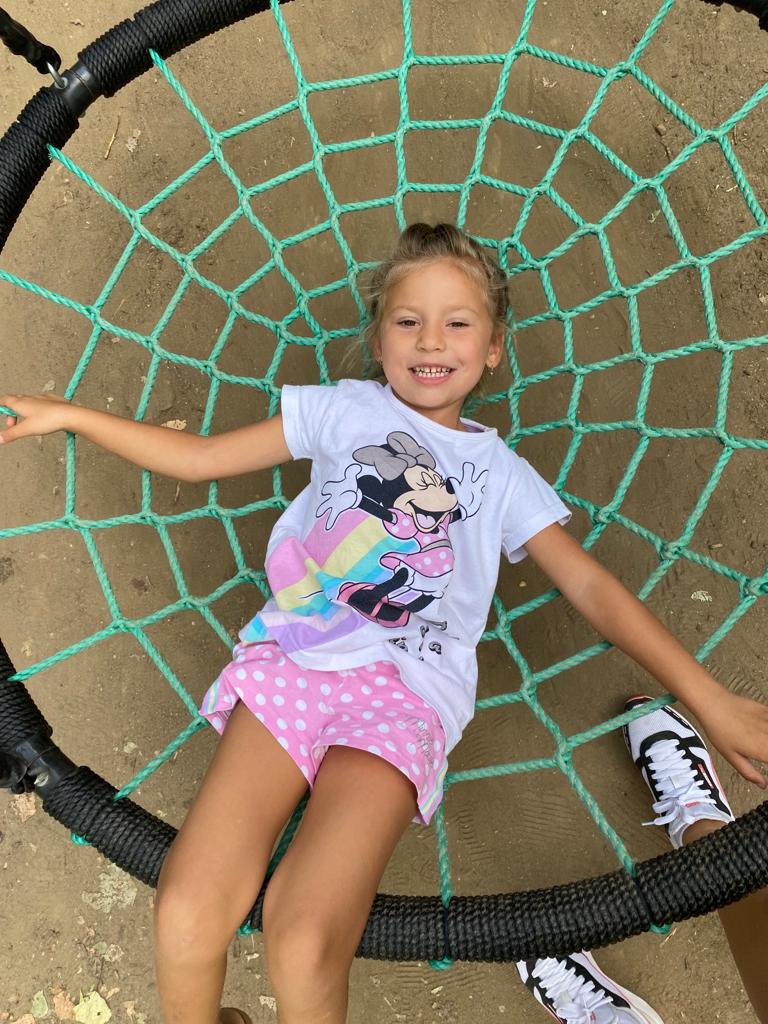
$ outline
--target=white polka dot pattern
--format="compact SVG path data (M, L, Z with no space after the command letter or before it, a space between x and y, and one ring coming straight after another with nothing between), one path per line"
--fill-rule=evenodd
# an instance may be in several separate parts
M203 698L201 713L220 734L224 732L227 720L239 698L294 760L311 787L329 746L347 746L386 759L409 779L415 788L419 812L413 820L427 824L440 802L446 766L444 733L437 713L404 685L395 664L384 661L335 672L301 669L272 642L237 645L232 660Z

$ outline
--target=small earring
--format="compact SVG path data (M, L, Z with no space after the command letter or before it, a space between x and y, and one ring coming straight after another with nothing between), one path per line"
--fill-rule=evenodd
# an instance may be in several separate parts
M493 375L494 373L495 367L489 364L487 364L487 368L489 369L490 375Z

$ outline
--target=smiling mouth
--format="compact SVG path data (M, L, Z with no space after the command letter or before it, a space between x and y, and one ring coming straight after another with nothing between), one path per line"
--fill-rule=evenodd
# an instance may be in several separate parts
M443 367L429 367L418 366L410 368L410 372L415 376L421 378L433 379L446 378L453 372L453 368Z
M443 513L438 514L421 508L412 502L411 506L413 510L413 517L419 529L426 532L433 530L436 526Z

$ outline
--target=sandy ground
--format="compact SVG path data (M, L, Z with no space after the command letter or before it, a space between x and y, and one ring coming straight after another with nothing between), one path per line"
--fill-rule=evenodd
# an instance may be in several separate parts
M151 892L66 836L30 799L0 796L0 865L4 877L0 964L0 1021L71 1020L77 1003L81 1021L152 1024L160 1019L151 965ZM615 869L613 855L564 781L552 774L454 786L446 801L456 892L465 894L545 886ZM57 665L29 683L63 750L121 786L184 725L188 714L137 643L123 636ZM75 534L59 530L4 542L0 558L3 638L18 669L25 667L106 625L110 617L86 549ZM206 152L201 132L152 72L113 99L95 104L65 151L124 202L142 204ZM38 188L2 257L2 266L83 302L94 301L129 235L125 223L59 165ZM718 124L765 79L765 42L748 16L681 1L648 51L642 67L705 126ZM604 970L652 1003L665 1020L751 1024L754 1020L715 916L678 925L666 938L648 934L599 953ZM350 1021L542 1021L544 1017L509 966L460 964L438 973L427 965L358 961L353 968ZM198 45L169 63L218 129L293 97L292 74L269 14ZM308 78L317 80L395 66L402 48L399 8L390 0L332 5L296 0L285 13ZM2 390L64 392L88 333L82 317L3 285L0 358ZM730 464L692 541L694 548L755 576L765 571L765 458L741 451ZM715 442L657 442L647 454L623 506L627 515L667 538L677 537L720 452ZM656 9L650 0L560 0L539 5L530 40L600 64L626 55ZM750 220L719 151L709 146L670 186L670 199L694 253L730 241ZM639 827L651 814L647 795L615 734L581 751L575 765L636 859L667 850L661 830ZM623 81L611 94L594 128L638 173L653 174L684 146L688 133L642 90ZM654 687L637 668L612 652L541 687L541 701L568 734L608 718L627 695ZM414 4L414 46L422 52L503 51L515 40L522 4L437 2ZM52 436L4 451L0 522L11 527L61 515L65 486L63 438ZM97 538L125 616L145 615L177 597L161 546L148 527L118 527ZM737 602L734 587L686 564L670 572L648 603L695 650ZM506 105L561 127L575 126L595 91L595 78L526 58L513 73ZM711 424L720 366L716 357L698 356L658 368L647 422L677 426ZM760 334L766 317L765 248L752 247L712 271L720 330L727 339ZM79 48L135 9L131 0L107 0L99 5L33 0L10 8L72 64ZM552 747L545 734L517 707L477 717L452 757L453 770L538 755ZM476 116L487 109L498 73L492 68L415 71L410 86L412 117ZM208 171L147 220L152 229L185 252L232 209L233 196L220 174ZM654 352L705 336L703 305L693 277L681 274L639 303L644 342ZM99 346L77 400L130 416L136 408L149 361L140 347L114 339ZM152 329L177 279L170 261L142 245L104 313L138 332ZM322 137L336 141L368 135L374 125L397 125L396 88L387 84L313 97L311 107ZM83 443L78 446L78 513L89 518L135 510L141 503L140 473ZM197 699L227 654L201 618L189 613L148 633ZM630 205L612 233L619 273L631 282L663 266L676 254L651 200ZM306 160L308 136L294 114L229 145L228 157L250 184ZM765 601L758 603L708 659L712 671L735 691L764 696ZM137 800L178 825L215 745L206 731L141 788ZM585 647L593 638L572 610L560 601L525 619L512 635L537 669ZM173 540L192 593L208 594L233 572L232 554L219 526L203 521L173 530ZM600 217L625 190L616 172L585 146L576 146L557 177L561 194L587 217ZM567 483L572 492L603 503L613 494L636 442L626 431L586 441ZM753 349L734 360L728 427L743 436L765 437L767 365L764 350ZM488 141L488 167L499 177L534 185L555 152L551 139L495 129ZM225 1001L248 1007L257 1022L276 1018L257 935L234 942ZM390 194L396 181L392 152L370 151L327 161L329 180L340 200ZM407 153L410 180L460 180L471 164L472 132L412 140ZM162 366L146 418L201 424L208 385L198 372ZM382 891L422 894L437 891L433 831L411 828L381 882ZM641 379L632 364L588 380L579 413L591 422L631 417ZM314 223L324 202L316 184L304 177L263 198L258 214L283 236ZM200 292L181 308L164 337L173 350L205 358L222 323L222 310ZM606 358L627 349L627 307L615 301L576 321L576 358ZM572 305L604 288L605 270L596 249L584 244L552 271L561 305ZM631 587L639 587L657 562L650 547L611 526L595 550ZM253 238L234 231L206 257L206 272L226 287L243 280L253 265ZM766 198L764 109L739 126L732 140L759 197ZM0 125L3 130L41 82L35 72L1 52ZM468 228L494 235L507 233L520 203L479 188L469 206ZM391 215L351 216L345 229L356 258L376 258L395 234ZM515 345L523 373L537 372L561 358L563 337L542 325L520 333ZM572 381L560 377L525 394L520 406L524 426L565 415ZM263 373L269 361L269 335L243 332L233 337L225 363L233 373ZM312 286L338 275L339 257L322 239L292 253L293 270ZM481 696L514 689L518 678L500 644L485 644L480 652ZM545 588L545 581L526 563L502 567L498 592L508 608ZM213 429L224 429L267 414L266 402L230 388L218 405ZM571 436L561 429L529 441L520 449L553 480ZM525 244L543 253L565 236L562 214L543 202L532 217ZM152 504L159 510L193 508L206 500L206 488L157 480ZM260 566L274 515L240 520L237 531L251 565ZM271 473L222 484L220 502L236 506L273 493ZM242 586L215 609L232 632L258 607L258 592ZM409 218L455 217L455 198L415 195L405 203ZM514 302L521 318L545 308L543 294L531 273L515 280ZM318 370L306 352L288 354L277 380L314 381ZM737 814L756 805L760 796L718 761ZM277 316L287 299L279 283L269 279L252 294L253 307ZM355 323L350 301L337 297L317 310L324 327ZM304 464L284 471L285 494L293 497L308 479ZM479 417L508 432L509 416L498 408ZM576 514L572 530L583 537L587 519ZM328 349L332 368L342 352L337 342Z

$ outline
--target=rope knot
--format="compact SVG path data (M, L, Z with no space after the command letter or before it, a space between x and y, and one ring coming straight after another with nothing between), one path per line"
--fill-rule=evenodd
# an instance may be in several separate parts
M674 561L681 557L683 552L681 547L676 543L671 542L667 543L663 543L659 551L660 556L662 560Z
M743 597L759 597L768 595L768 578L756 578L747 581L742 585L741 589Z

